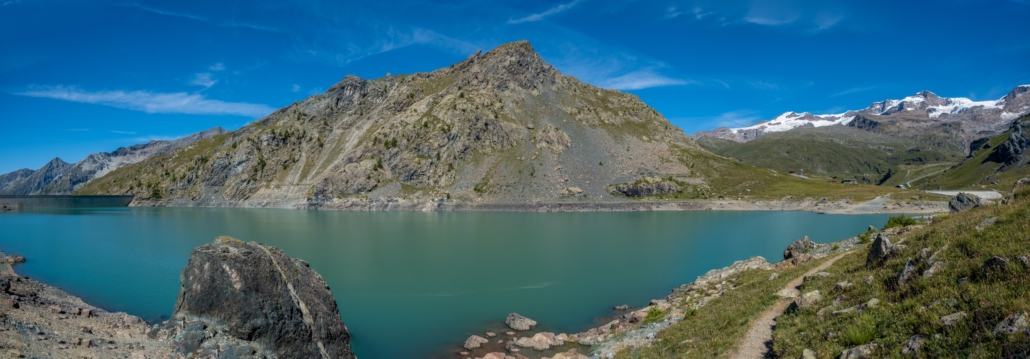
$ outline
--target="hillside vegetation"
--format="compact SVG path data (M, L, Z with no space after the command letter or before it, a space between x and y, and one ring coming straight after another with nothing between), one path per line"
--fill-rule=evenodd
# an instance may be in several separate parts
M930 141L915 141L843 126L814 127L767 134L749 142L743 143L709 137L703 137L697 140L698 144L711 152L759 167L772 169L782 172L803 170L805 175L845 179L856 179L864 183L879 184L888 174L900 166L920 166L946 164L952 164L962 159L962 153L948 146L919 145Z
M1027 129L1030 125L1030 116L1024 116L1013 123L1009 130L991 138L977 149L972 156L965 159L956 165L911 182L912 188L929 189L987 189L1004 190L1011 187L1014 182L1030 173L1030 168L1027 164L1026 157L1026 151L1030 141L1030 137L1027 133Z
M1020 181L1004 202L986 204L963 213L937 216L929 223L912 224L911 219L896 217L884 227L908 226L864 233L858 237L861 244L817 275L806 277L799 288L804 304L790 308L777 318L772 335L772 356L796 358L807 352L817 358L855 357L1025 357L1030 354L1030 332L1027 327L1030 295L1030 204L1030 182L1029 178ZM682 320L658 334L653 345L620 352L618 358L706 358L724 356L734 351L758 315L781 299L777 292L790 280L829 258L825 257L796 266L780 265L772 271L759 269L747 270L724 280L722 293L699 308L690 296L674 306L687 308ZM874 246L883 246L886 257L870 260L868 255ZM871 238L884 236L891 244Z

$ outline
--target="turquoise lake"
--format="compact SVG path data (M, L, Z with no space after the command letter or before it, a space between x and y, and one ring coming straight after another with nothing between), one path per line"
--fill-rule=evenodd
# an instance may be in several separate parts
M599 318L612 315L613 305L644 306L651 299L664 298L673 287L693 280L702 273L757 255L777 262L787 244L805 235L817 242L828 242L857 235L869 225L882 226L888 215L826 215L804 212L747 211L743 212L514 213L498 212L350 212L259 209L157 208L109 208L0 214L0 251L23 254L29 261L15 268L19 273L60 288L106 310L127 312L153 322L170 316L179 287L179 275L192 249L222 235L278 246L289 255L306 260L329 282L360 359L449 356L467 336L494 327L512 311L537 320L543 329L571 333L587 329Z

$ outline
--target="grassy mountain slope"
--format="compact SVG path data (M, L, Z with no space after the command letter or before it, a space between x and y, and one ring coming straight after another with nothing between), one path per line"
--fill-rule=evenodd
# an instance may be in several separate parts
M867 183L878 183L891 169L900 165L920 165L957 162L961 157L961 153L948 147L917 145L911 140L844 126L815 127L768 134L746 143L741 143L709 137L703 137L697 141L702 147L722 156L737 159L745 163L782 172L803 169L806 175L857 179Z
M1025 116L1014 122L1014 126L1004 133L993 137L985 144L971 157L967 158L957 165L911 182L913 188L932 189L989 189L1004 190L1012 186L1017 180L1030 173L1030 167L1026 164L1025 160L1017 163L1006 164L999 151L1004 143L1013 137L1024 138L1024 136L1017 134L1013 136L1016 124L1020 124L1024 129L1030 125L1030 116ZM1027 154L1022 152L1023 157Z

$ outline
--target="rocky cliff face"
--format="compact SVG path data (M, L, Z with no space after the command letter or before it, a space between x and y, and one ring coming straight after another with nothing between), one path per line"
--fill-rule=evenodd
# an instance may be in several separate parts
M288 257L279 249L255 243L246 243L227 237L218 237L214 243L195 248L181 276L182 284L171 320L154 327L149 336L171 340L183 352L201 351L216 354L222 350L261 357L296 358L355 358L350 345L350 335L340 316L335 300L326 283L319 274L309 268L307 262Z
M997 148L987 159L999 163L1003 163L1006 167L1024 164L1027 162L1027 157L1026 152L1030 145L1030 122L1030 118L1026 118L1012 122L1011 132L1005 142L1001 143Z
M80 193L137 194L137 204L224 206L260 206L326 208L353 208L378 202L405 201L432 208L446 202L479 203L514 203L625 200L608 192L608 185L633 182L651 174L699 186L705 182L689 168L693 154L706 153L667 120L632 95L594 87L562 74L541 59L527 42L509 43L438 71L367 80L349 75L326 92L277 111L237 131L121 169L84 187Z
M220 126L175 140L165 141L157 141L120 148L112 152L102 152L91 154L81 161L70 165L57 157L39 170L22 169L0 176L0 194L15 195L53 195L70 194L92 180L101 177L122 166L142 161L155 155L165 153L201 140L226 133Z

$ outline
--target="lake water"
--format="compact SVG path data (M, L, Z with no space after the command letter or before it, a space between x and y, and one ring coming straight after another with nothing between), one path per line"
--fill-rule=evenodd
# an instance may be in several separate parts
M470 335L495 326L513 311L537 320L543 328L572 334L590 327L596 318L612 315L612 305L644 306L650 299L664 298L674 286L692 281L700 274L758 254L775 262L789 243L805 235L820 243L853 236L871 225L882 226L888 215L823 215L805 212L717 212L543 213L492 213L348 212L259 209L153 208L109 208L0 214L0 251L23 254L29 262L15 268L23 275L54 285L110 311L124 311L154 322L171 314L179 286L179 275L192 249L222 235L278 246L289 255L307 260L329 283L352 337L354 350L361 359L441 356Z

